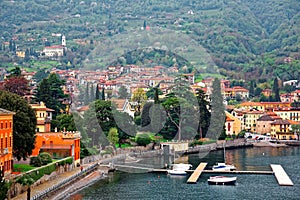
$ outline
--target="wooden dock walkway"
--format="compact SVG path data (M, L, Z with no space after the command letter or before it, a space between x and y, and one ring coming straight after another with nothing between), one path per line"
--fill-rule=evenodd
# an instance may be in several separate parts
M193 173L189 178L187 182L188 183L196 183L198 179L205 167L206 167L207 163L200 163L199 165Z
M274 173L279 185L282 186L291 186L295 185L293 183L281 165L276 164L272 164L270 165Z

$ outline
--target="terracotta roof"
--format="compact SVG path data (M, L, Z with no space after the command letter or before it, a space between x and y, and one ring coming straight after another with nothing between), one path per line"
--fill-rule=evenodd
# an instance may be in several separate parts
M265 115L261 116L258 120L257 118L257 121L274 121L274 120L271 116L267 115Z
M89 106L82 106L81 108L77 109L78 112L87 111L89 108Z
M56 45L54 46L46 46L45 49L62 49L63 47L64 46ZM61 73L63 73L62 71Z
M2 108L0 108L0 115L14 115L15 113L16 112L12 112L8 110L6 110Z
M264 105L260 102L244 102L239 105L243 106L260 106Z
M295 125L296 124L300 124L300 122L292 120L287 120L290 124Z
M273 125L290 125L290 122L287 120L277 120L271 123Z
M117 110L123 110L124 107L126 103L126 99L113 99L111 100L116 106Z
M228 116L226 116L226 121L234 121L234 119L232 119Z

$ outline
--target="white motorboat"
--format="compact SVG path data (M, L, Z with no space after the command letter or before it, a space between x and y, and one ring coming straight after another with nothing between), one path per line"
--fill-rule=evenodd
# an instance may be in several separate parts
M219 176L213 176L208 179L208 184L213 185L235 185L236 183L237 177L233 177Z
M180 164L174 164L172 165L172 169L167 171L169 173L167 174L174 175L184 175L188 174L185 172L190 169L191 169L192 165L190 164L178 163Z
M182 170L175 170L174 169L166 171L169 173L167 174L174 175L186 175L187 174L186 171Z
M225 163L218 163L212 167L212 170L215 171L231 171L236 170L236 167L234 165L230 165Z
M191 169L192 167L192 165L190 164L178 163L180 164L173 164L172 167L173 170L181 170L185 171Z

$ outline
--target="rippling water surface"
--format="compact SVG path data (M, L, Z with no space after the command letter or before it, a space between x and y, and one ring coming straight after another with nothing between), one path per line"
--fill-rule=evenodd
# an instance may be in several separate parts
M180 177L176 176L175 177L164 174L141 173L127 173L117 172L111 175L105 180L101 180L71 196L69 199L92 199L90 200L101 199L113 200L118 199L127 200L140 199L154 200L163 199L183 199L187 200L194 199L256 199L278 199L282 200L289 199L300 199L300 147L278 148L251 148L230 150L226 150L226 160L230 163L234 163L238 170L271 170L269 164L281 164L288 174L294 183L294 187L287 187L279 186L273 175L237 175L237 186L216 186L207 184L207 179L213 174L202 174L197 184L187 184L186 182L189 176ZM195 169L200 162L208 162L208 168L217 162L223 161L223 151L213 151L204 157L198 154L189 155L187 159L189 163L193 164ZM140 165L152 163L160 164L162 159L156 158L141 161Z

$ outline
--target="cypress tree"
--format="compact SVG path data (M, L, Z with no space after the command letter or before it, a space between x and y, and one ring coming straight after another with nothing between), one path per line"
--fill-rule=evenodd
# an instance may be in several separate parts
M101 100L105 100L105 91L103 86L102 91L102 96Z
M91 85L90 96L90 102L94 101L95 99L95 95L94 84Z
M273 92L275 96L274 95L274 99L276 102L280 102L281 100L280 99L279 90L279 86L278 79L276 76L273 83Z
M212 139L218 139L219 137L222 133L225 120L225 107L223 103L223 98L221 92L220 81L216 78L213 82L213 87L212 85L213 91L211 95L211 116L210 125L208 129L207 134L206 136Z
M89 83L86 84L84 99L84 105L88 105L89 103L89 98L90 100L89 95Z
M100 99L100 95L98 83L96 87L95 99L98 100Z

